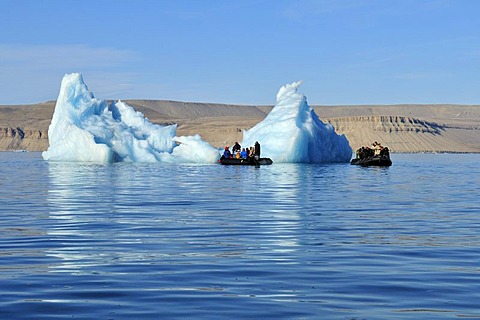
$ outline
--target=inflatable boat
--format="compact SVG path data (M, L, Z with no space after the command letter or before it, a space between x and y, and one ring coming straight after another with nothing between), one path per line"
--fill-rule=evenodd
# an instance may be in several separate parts
M249 158L245 159L241 158L240 159L234 158L227 158L221 157L219 161L221 165L248 165L252 166L265 165L270 165L274 162L269 158L260 158L257 160L254 158Z
M359 159L355 159L351 160L351 164L353 165L370 166L391 166L392 162L389 156L372 156L367 158Z

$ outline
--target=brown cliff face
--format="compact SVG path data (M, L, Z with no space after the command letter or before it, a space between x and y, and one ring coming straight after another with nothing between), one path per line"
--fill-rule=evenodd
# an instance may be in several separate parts
M41 151L45 150L48 146L48 135L47 130L33 129L24 129L19 127L15 128L7 127L9 128L0 128L0 150L20 150L37 151Z
M336 132L345 134L350 142L351 147L355 150L361 146L370 144L376 141L388 146L392 152L480 152L480 122L477 124L470 122L461 124L444 119L445 120L437 119L436 122L423 120L411 117L393 116L361 116L325 119L325 122L329 122L335 128Z
M420 120L415 118L396 116L357 116L355 117L339 118L327 119L328 122L335 126L336 129L343 132L347 131L358 130L359 123L362 128L369 128L369 130L376 132L411 132L422 133L441 134L442 126L436 123Z

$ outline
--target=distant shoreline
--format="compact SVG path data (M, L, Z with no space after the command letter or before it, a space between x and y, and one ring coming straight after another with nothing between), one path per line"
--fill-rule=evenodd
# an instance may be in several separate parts
M323 122L330 123L338 134L345 134L353 150L377 141L390 148L392 153L480 153L480 105L428 104L398 104L400 105L311 106ZM159 124L177 124L177 136L185 136L198 134L213 146L220 148L242 140L242 130L249 129L264 119L273 106L263 105L257 106L234 105L214 103L201 103L159 100L122 100L144 114L151 122ZM48 131L55 105L55 100L31 105L16 105L0 106L0 151L24 150L31 151L45 151L48 147Z

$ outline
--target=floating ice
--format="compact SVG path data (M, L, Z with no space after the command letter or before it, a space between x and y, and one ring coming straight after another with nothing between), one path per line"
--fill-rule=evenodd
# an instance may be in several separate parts
M96 99L88 89L79 73L64 75L49 131L49 147L42 155L45 160L60 161L75 161L105 163L125 161L130 162L212 163L220 158L220 152L202 139L199 135L184 137L176 137L176 125L164 126L151 123L144 115L121 101L113 102L109 104L104 100ZM345 136L338 136L330 124L324 124L307 104L305 96L297 93L300 81L281 88L277 95L277 103L264 120L248 131L244 131L243 147L253 145L258 140L262 146L262 157L270 157L275 162L349 162L352 152Z
M202 140L199 135L187 137L176 137L176 125L164 126L153 124L140 113L121 101L111 103L109 106L105 100L95 99L85 84L80 73L66 74L63 79L52 120L48 131L49 139L49 147L42 155L45 160L60 161L79 161L105 163L124 161L131 162L183 162L214 163L219 157L219 151Z
M249 130L243 132L243 139L242 146L253 146L256 140L261 144L261 156L271 158L274 162L293 162L316 163L343 162L349 162L352 156L352 150L346 137L336 134L332 125L323 123L308 104L304 95L297 92L300 82L284 85L276 95L276 104L264 120Z

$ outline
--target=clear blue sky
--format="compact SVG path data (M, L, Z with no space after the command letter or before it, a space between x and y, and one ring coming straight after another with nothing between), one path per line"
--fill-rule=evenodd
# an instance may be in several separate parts
M480 0L462 0L223 0L101 0L97 1L49 0L0 0L0 104L33 103L56 99L62 77L65 73L80 72L97 98L110 99L131 99L136 98L244 104L273 104L276 92L284 84L299 80L305 80L300 89L311 105L424 103L480 104Z

